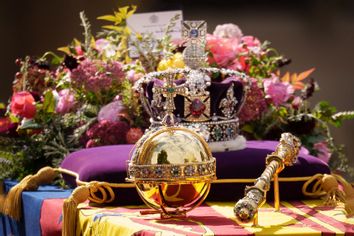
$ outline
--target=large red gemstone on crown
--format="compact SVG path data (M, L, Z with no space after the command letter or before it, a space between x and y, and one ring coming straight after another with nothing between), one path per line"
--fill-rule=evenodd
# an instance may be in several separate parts
M191 113L193 117L200 117L202 115L206 108L205 104L199 99L197 98L195 99L191 102L191 103L189 107L190 111L190 113Z

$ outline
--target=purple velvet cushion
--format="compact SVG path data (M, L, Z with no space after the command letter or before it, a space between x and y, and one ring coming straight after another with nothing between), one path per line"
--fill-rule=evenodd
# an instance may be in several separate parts
M124 183L126 177L127 161L133 145L118 145L114 146L106 146L81 150L70 154L62 162L61 167L78 173L81 181L103 181L115 183ZM217 164L217 179L254 179L260 176L265 167L265 157L274 150L278 142L272 141L247 141L247 148L237 151L223 152L213 153ZM279 177L294 177L311 176L317 173L330 173L328 165L317 158L309 155L306 149L302 149L296 163L292 167L287 167L280 173ZM234 201L243 195L245 184L235 183L216 183L212 185L208 200L223 200ZM280 182L280 189L281 199L303 198L301 191L303 180L296 182ZM122 204L141 203L136 191L134 188L122 188L116 190L117 194L117 202ZM75 186L75 182L73 178L65 176L65 179L69 185ZM272 198L272 194L269 194L268 198Z

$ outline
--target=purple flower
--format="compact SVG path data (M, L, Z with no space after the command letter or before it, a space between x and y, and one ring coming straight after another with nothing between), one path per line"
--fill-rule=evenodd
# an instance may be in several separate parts
M56 106L56 112L62 114L68 113L74 107L75 103L76 103L74 94L68 89L62 89L58 94L58 100Z
M105 62L97 60L91 60L87 59L82 61L78 67L71 72L71 78L74 86L78 88L93 92L99 92L102 90L106 90L112 86L120 82L124 75L124 73L122 69L122 65L118 62Z
M96 146L109 145L121 144L126 143L126 135L130 128L128 124L127 123L122 121L112 122L106 120L102 120L95 124L88 130L86 131L86 135L88 139L88 140L85 146L88 147Z
M274 105L278 106L282 104L287 101L294 92L294 89L292 85L286 82L281 82L277 77L273 76L273 78L269 79L265 79L263 83L266 96L266 98L270 98Z
M318 158L326 163L328 163L331 156L331 153L327 143L328 142L322 141L321 142L315 143L313 147L316 151L317 152L317 156Z

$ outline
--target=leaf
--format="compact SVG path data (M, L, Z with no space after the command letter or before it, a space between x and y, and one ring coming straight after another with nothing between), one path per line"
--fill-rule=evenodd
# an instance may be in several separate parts
M56 65L62 64L60 63L63 61L63 57L61 57L54 53L54 52L49 51L47 52L42 56L40 60L43 59L48 59L49 55L50 56L52 57L51 64Z
M135 5L130 6L133 8L128 12L126 16L127 18L134 14L137 8L137 6Z
M254 127L249 124L246 124L242 126L242 131L249 133L253 133L254 131Z
M306 79L309 75L315 71L315 68L312 68L310 69L300 73L297 77L297 81L300 81Z
M81 46L81 43L78 39L74 38L73 41L75 46Z
M26 119L20 124L22 125L18 127L19 130L34 129L39 129L42 127L32 119Z
M6 107L4 103L0 103L0 109L5 109Z
M57 48L57 50L63 52L68 55L71 55L71 52L69 47L61 47Z
M20 121L20 120L17 116L12 113L10 113L9 117L12 123L19 123Z
M123 32L124 31L124 27L115 26L111 25L104 25L106 26L102 26L102 28L113 30L119 32Z
M105 16L100 16L96 18L99 20L104 20L114 22L118 21L117 20L117 18L113 15L103 15Z
M129 6L127 6L119 8L119 12L124 16L126 16L129 8Z
M54 113L55 109L55 98L52 92L53 91L46 91L44 95L43 110L48 113Z

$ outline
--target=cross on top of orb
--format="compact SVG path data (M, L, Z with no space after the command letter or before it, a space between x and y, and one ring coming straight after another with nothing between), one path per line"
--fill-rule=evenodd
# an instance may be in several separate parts
M174 74L170 74L166 76L165 81L163 87L155 87L153 88L153 92L158 94L162 94L166 99L165 103L164 108L165 109L167 114L172 114L175 109L174 98L176 95L180 95L185 96L188 94L188 90L186 86L182 85L178 86L174 83L175 78Z

